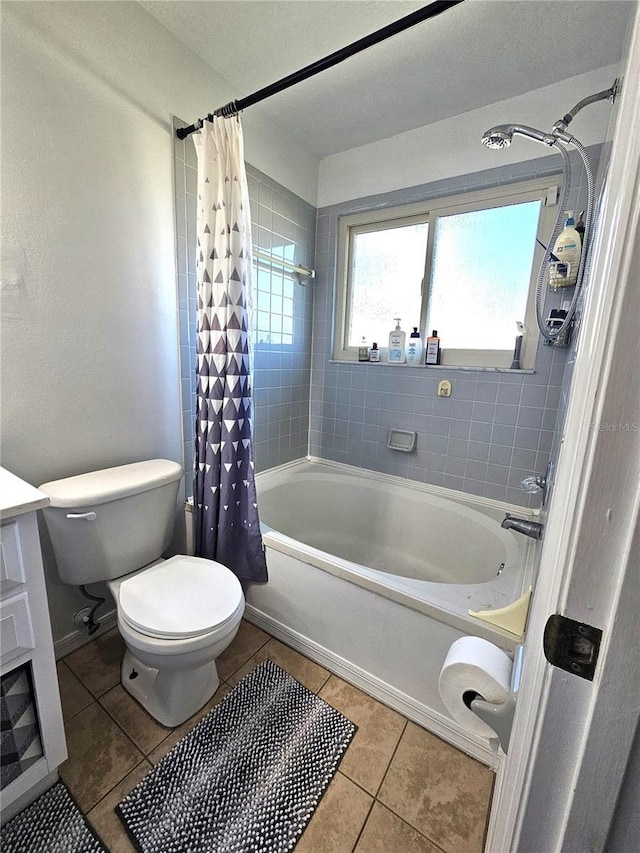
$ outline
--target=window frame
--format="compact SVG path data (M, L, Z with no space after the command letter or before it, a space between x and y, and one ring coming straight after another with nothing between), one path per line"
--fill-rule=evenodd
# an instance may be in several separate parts
M427 245L421 295L420 330L424 340L428 332L426 328L436 226L439 217L460 214L533 201L542 202L536 238L547 245L555 223L561 175L556 174L543 178L533 179L406 205L383 208L341 216L338 225L338 253L336 273L336 293L333 332L333 359L341 361L358 361L358 346L348 346L349 308L351 301L351 286L350 275L353 253L353 235L422 222L428 223ZM503 350L452 349L445 346L441 349L442 357L441 366L477 368L509 368L513 357L513 349ZM533 369L539 340L535 315L535 293L538 274L544 251L537 243L534 250L524 323L526 332L521 355L521 369ZM388 349L387 341L378 341L381 358L385 362ZM514 325L514 345L517 332ZM393 324L390 318L389 332Z

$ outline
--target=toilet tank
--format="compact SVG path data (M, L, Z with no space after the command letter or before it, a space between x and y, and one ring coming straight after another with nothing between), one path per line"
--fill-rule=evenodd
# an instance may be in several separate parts
M117 578L144 566L161 556L170 543L174 524L176 500L183 469L178 463L162 459L155 459L92 472L43 484L40 488L51 500L43 512L52 543L61 579L66 583L78 585Z

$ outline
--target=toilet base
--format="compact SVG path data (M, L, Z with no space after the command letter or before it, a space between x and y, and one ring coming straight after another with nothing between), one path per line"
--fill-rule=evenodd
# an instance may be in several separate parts
M172 728L181 724L207 703L219 686L219 678L214 660L192 669L162 671L142 663L128 648L124 655L121 666L121 684L161 725Z

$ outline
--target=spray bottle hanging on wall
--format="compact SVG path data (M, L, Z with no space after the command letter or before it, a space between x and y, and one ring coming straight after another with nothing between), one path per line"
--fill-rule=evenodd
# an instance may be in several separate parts
M553 255L557 259L549 264L549 285L554 289L576 285L580 263L582 247L582 242L580 234L576 229L573 211L567 211L567 216L564 228L556 240L553 249Z

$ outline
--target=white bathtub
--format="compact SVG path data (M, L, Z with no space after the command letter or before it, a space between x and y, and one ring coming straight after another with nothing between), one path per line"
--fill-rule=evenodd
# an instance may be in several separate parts
M521 638L468 615L468 610L498 609L518 599L532 581L536 548L533 540L499 527L506 511L533 518L521 508L321 460L304 460L257 475L259 507L270 582L251 585L246 592L248 618L320 663L461 748L494 766L496 761L486 742L471 736L450 718L437 693L437 677L451 642L465 634L482 636L510 652Z

